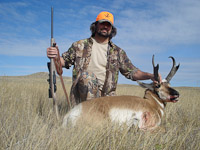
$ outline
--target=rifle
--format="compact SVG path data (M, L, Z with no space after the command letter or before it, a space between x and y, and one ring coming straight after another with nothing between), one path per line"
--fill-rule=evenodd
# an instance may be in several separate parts
M54 109L56 113L57 118L59 121L60 116L59 118L58 104L57 106L56 92L57 88L56 83L56 71L55 64L53 58L52 59L51 57L50 62L47 63L47 64L49 71L49 79L47 80L49 83L49 98L53 98L53 103ZM51 7L51 39L50 46L52 47L56 47L55 39L53 37L53 7Z
M53 98L53 101L54 109L56 113L57 119L59 120L60 116L59 118L58 104L57 106L56 93L57 88L56 85L56 71L60 78L64 93L66 97L66 101L67 99L69 109L71 109L71 104L68 98L68 95L66 89L64 85L64 83L62 75L63 71L62 69L62 65L60 60L60 56L58 48L57 47L58 57L56 58L52 58L51 57L50 62L46 63L48 64L49 72L49 80L48 78L49 86L49 98ZM51 47L56 47L55 39L53 37L53 6L51 9Z

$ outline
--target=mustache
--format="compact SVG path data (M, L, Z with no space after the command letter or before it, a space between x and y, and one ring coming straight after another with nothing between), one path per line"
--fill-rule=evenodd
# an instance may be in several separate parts
M105 28L101 29L100 28L99 32L106 32L104 31L109 32L109 29Z
M101 30L108 30L108 28L101 28Z

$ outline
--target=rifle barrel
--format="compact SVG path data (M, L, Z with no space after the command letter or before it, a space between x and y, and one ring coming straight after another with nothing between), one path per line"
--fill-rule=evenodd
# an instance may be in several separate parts
M53 7L51 7L51 38L53 38ZM52 45L51 44L51 46L52 46Z

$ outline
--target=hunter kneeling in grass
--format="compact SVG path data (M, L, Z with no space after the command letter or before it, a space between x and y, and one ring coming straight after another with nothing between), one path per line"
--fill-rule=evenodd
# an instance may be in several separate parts
M107 96L112 96L116 95L116 90L119 72L127 78L133 81L140 80L146 80L150 79L153 81L155 81L153 74L141 71L133 65L123 49L114 44L111 40L117 33L117 29L114 25L114 19L113 15L109 12L102 12L98 14L95 22L92 23L90 27L91 33L91 37L86 39L81 40L73 43L71 47L67 51L62 54L61 60L62 66L68 69L73 65L73 81L70 93L70 100L73 106L83 101L95 98ZM51 47L47 48L47 58L54 58L58 57L58 46L56 47Z

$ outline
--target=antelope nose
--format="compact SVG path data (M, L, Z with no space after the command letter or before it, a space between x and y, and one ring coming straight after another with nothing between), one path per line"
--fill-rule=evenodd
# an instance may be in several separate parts
M171 95L175 95L179 97L179 92L171 88L170 91Z
M180 92L176 91L176 96L179 97L179 93Z

